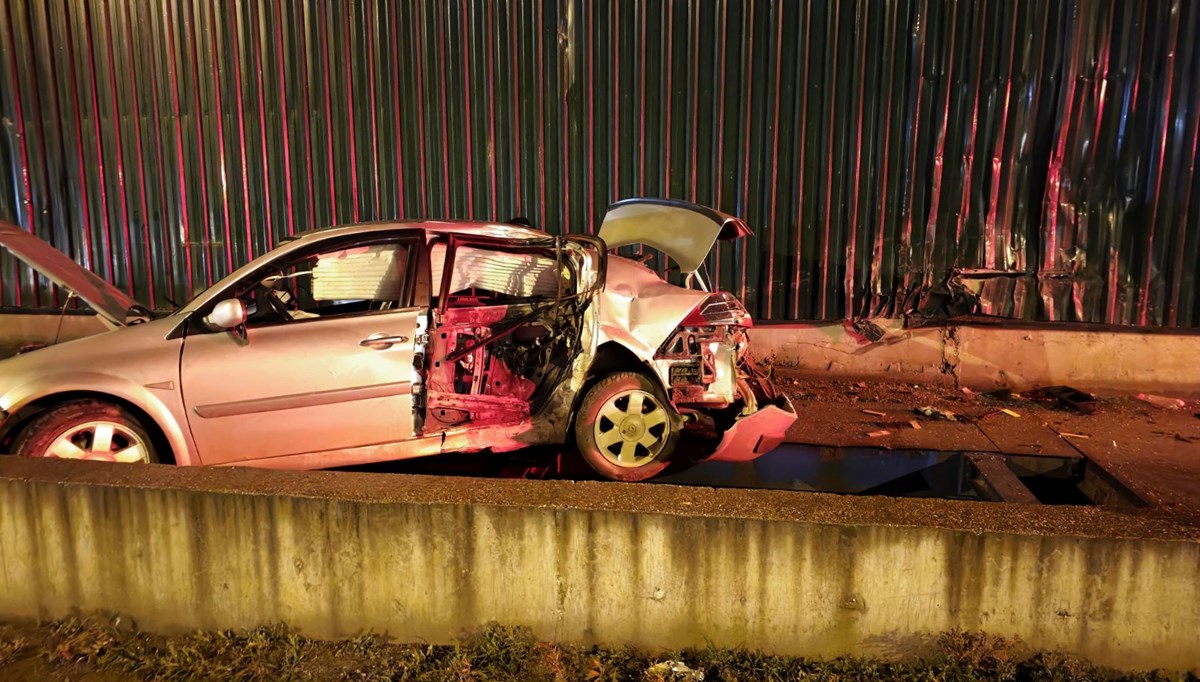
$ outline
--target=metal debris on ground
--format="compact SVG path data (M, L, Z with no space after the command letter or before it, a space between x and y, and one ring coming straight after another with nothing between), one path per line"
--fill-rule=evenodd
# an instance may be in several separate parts
M1186 406L1186 403L1180 399L1142 393L1138 393L1136 398L1148 404L1164 409L1180 409Z
M1002 408L998 411L1015 418L1020 418L1021 415L1015 411L1007 408Z
M914 420L910 420L909 424L911 425L914 430L922 430L923 427L922 427L918 421Z
M850 326L848 330L858 336L862 337L866 342L873 343L878 341L886 335L886 330L873 322L868 320L855 320Z
M883 412L869 409L863 409L862 412L869 415L883 417L887 415Z
M949 410L944 410L930 406L923 406L914 409L913 411L918 414L927 417L944 419L950 421L957 421L957 415Z
M1060 431L1049 423L1043 423L1042 425L1057 435L1065 439L1069 439L1073 438L1078 439L1090 439L1090 435L1074 433ZM1113 441L1114 448L1117 442Z
M877 438L884 437L890 435L890 431L886 430L880 430L876 431L870 432L866 435L870 438Z
M1055 400L1061 405L1075 410L1084 414L1093 414L1097 407L1096 399L1094 395L1063 385L1040 388L1035 394L1048 399Z

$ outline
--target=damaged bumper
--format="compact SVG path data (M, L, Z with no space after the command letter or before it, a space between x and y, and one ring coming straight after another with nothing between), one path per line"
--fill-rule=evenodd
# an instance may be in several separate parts
M776 448L784 441L787 431L797 418L795 411L789 399L781 395L774 403L763 407L755 412L736 421L733 426L726 431L714 453L708 461L741 462L751 461Z

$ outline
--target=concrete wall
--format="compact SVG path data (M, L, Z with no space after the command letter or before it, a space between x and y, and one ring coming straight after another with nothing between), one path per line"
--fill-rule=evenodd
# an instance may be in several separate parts
M1084 390L1106 392L1149 392L1200 396L1200 334L1008 328L987 326L903 329L902 320L875 320L887 333L875 343L847 331L841 324L807 325L772 325L755 328L751 334L752 344L761 357L774 356L777 365L830 376L865 377L882 375L899 380L959 384L981 389L1005 387L1021 390L1034 387L1065 384Z
M904 329L902 320L875 320L888 333L873 344L846 331L842 324L793 324L760 326L751 332L753 346L760 357L774 357L777 365L831 377L879 377L917 382L956 383L982 389L1005 387L1021 389L1067 383L1083 390L1107 392L1150 392L1189 396L1200 395L1200 334L1091 331L964 326L941 328ZM65 315L60 333L58 315L0 314L0 358L14 354L22 344L51 342L57 334L62 341L105 331L106 327L93 315Z
M1089 509L1079 518L1060 508L1015 510L978 503L850 498L797 493L375 475L143 467L5 458L0 460L0 616L61 616L76 608L121 611L149 630L236 627L283 621L317 637L340 637L371 628L405 639L444 641L458 631L490 621L528 625L541 637L580 642L628 643L648 648L742 644L775 652L815 656L912 654L929 646L931 633L958 627L1018 636L1040 648L1062 648L1118 668L1200 669L1200 545L1193 539L1170 539L1143 520ZM1040 534L1081 521L1086 528L1119 528L1125 539ZM937 527L896 525L915 512Z

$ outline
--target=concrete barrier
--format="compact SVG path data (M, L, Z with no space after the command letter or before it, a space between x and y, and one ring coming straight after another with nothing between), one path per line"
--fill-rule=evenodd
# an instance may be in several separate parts
M773 652L819 656L846 654L912 655L928 648L931 634L958 627L1018 636L1038 648L1061 648L1118 668L1200 668L1200 548L1192 528L1094 509L829 496L819 494L563 482L499 481L392 475L127 466L0 457L0 616L59 617L75 609L122 611L153 632L247 626L284 621L313 636L334 638L374 629L405 639L447 640L460 630L491 621L530 626L537 635L562 641L626 643L648 648L740 644Z
M842 324L785 324L760 326L751 331L751 345L760 357L774 357L777 365L823 376L880 377L909 382L959 384L983 390L1008 387L1016 390L1066 384L1088 391L1129 393L1142 391L1187 396L1200 395L1200 364L1193 360L1200 351L1200 334L1188 331L1168 332L1093 330L1058 327L949 325L942 327L905 328L902 320L875 320L886 334L874 343L846 330Z
M1068 384L1087 391L1151 392L1190 396L1200 395L1200 364L1192 360L1200 351L1200 332L1092 331L1066 327L975 326L961 325L905 329L903 320L874 320L887 333L873 344L847 331L842 323L810 323L766 324L751 330L753 348L760 357L773 357L778 365L824 376L845 377L881 377L911 382L960 384L982 389L1005 387L1021 390L1033 387ZM21 345L69 340L105 331L104 325L93 315L15 314L0 314L0 359L16 353Z

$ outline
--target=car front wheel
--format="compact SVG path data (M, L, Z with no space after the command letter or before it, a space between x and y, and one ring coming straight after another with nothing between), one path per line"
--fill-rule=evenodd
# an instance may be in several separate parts
M680 422L659 387L644 375L633 372L622 372L604 378L589 389L581 402L574 429L577 448L586 462L599 473L611 479L623 481L642 481L657 475L665 469L675 448L680 430Z
M128 463L142 463L158 461L152 442L145 428L128 412L115 405L94 400L77 400L64 403L39 414L23 429L14 446L15 454L28 457L56 457L66 459L84 459Z

